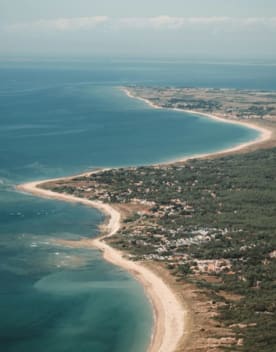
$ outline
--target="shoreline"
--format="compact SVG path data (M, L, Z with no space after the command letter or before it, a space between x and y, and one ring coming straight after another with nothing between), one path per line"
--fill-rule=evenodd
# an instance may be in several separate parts
M257 123L230 119L231 118L225 118L208 113L193 110L189 110L177 108L166 108L153 103L148 99L141 97L133 95L128 89L124 87L118 88L123 92L130 98L139 100L147 104L152 108L162 110L169 110L200 116L207 118L225 123L232 124L236 124L259 132L260 134L256 139L246 142L241 143L228 148L208 153L204 153L191 155L183 158L183 157L172 159L152 165L153 166L170 165L172 164L185 162L192 159L198 159L209 157L214 157L226 154L230 154L254 146L267 142L272 139L273 131L267 128L258 125Z
M108 204L97 201L91 201L87 199L76 197L39 188L40 185L46 182L56 181L58 179L49 179L49 180L29 182L17 186L18 190L26 193L45 198L71 202L85 205L99 210L103 213L108 216L108 223L103 225L105 234L97 238L81 240L82 241L73 243L90 248L101 250L104 259L111 263L124 269L134 276L142 285L149 300L153 308L154 318L154 323L150 345L147 352L174 352L176 349L185 332L185 315L187 314L182 303L175 293L163 279L151 270L144 264L140 262L136 262L126 259L124 253L108 245L103 240L115 234L121 228L121 213ZM67 242L63 241L64 245ZM71 244L73 242L67 241Z
M152 337L148 352L175 352L180 342L187 335L187 312L184 306L184 302L178 297L178 293L167 283L163 280L162 275L158 275L145 264L140 262L134 262L125 258L125 253L113 248L103 241L118 232L121 226L121 216L120 212L110 205L99 201L91 201L87 199L59 193L39 188L39 185L52 181L63 180L69 180L77 176L81 176L88 175L106 170L110 170L110 167L83 173L77 175L39 181L30 182L17 186L18 190L37 196L41 197L82 204L99 210L107 216L108 222L101 225L105 233L98 238L81 240L73 244L68 241L62 243L64 244L79 245L100 250L103 254L103 258L109 262L124 269L134 276L142 285L149 300L153 308L154 318L154 325L152 331ZM193 155L151 165L154 166L168 165L185 162L192 159L197 159L209 157L215 157L244 150L251 146L257 146L272 139L274 131L256 124L237 120L231 120L206 113L196 111L173 108L167 108L161 107L144 98L132 95L127 88L120 88L128 97L142 101L151 107L157 109L168 109L205 117L227 123L238 124L251 129L257 130L260 134L256 139L228 148L208 153Z

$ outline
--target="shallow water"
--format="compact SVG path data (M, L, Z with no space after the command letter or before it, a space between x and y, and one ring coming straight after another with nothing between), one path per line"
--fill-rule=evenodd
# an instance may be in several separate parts
M225 124L200 117L166 110L153 110L144 103L128 98L116 87L123 84L181 85L266 88L273 88L274 68L260 67L254 70L250 67L197 65L143 64L90 64L79 67L75 64L59 66L49 65L3 65L0 69L0 287L0 347L4 352L47 351L141 352L145 351L150 339L152 324L152 310L141 286L127 273L105 262L97 251L82 249L70 249L58 245L55 239L63 238L76 240L84 236L97 236L97 227L104 219L98 211L81 206L37 198L16 192L13 185L25 181L73 174L101 166L137 165L155 163L182 156L213 151L238 144L257 137L257 132L240 126ZM252 82L259 82L259 87Z

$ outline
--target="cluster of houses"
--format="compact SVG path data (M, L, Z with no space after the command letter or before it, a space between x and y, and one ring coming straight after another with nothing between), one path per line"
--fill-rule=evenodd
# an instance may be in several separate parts
M208 273L213 272L218 273L225 270L230 270L231 266L230 261L225 259L207 260L201 260L189 257L188 252L188 248L193 245L198 245L205 243L214 239L218 236L227 236L228 230L215 228L202 227L198 228L179 224L174 226L167 226L168 224L172 225L173 221L181 214L181 218L193 217L195 210L187 201L176 197L169 200L164 204L144 199L143 194L152 191L145 186L144 181L137 181L123 189L112 191L109 187L97 182L92 176L76 182L72 184L67 185L76 195L105 202L127 203L141 206L140 210L136 212L134 220L126 223L119 234L125 244L132 245L139 249L139 254L136 259L162 261L176 266L188 263L194 272ZM141 195L141 199L137 194L140 189ZM216 196L213 192L210 197L215 198ZM175 185L169 184L170 187Z
M218 236L227 235L229 229L205 228L197 228L186 230L183 225L174 230L172 229L169 230L164 227L160 227L155 224L144 226L136 222L128 227L124 228L122 235L125 241L140 248L150 249L150 253L142 254L136 256L136 259L143 260L153 260L165 262L171 265L176 266L187 263L191 263L191 268L193 272L208 273L219 273L223 271L229 271L231 268L230 260L226 259L203 260L191 258L188 253L187 248L192 245L199 245L204 242L210 241Z

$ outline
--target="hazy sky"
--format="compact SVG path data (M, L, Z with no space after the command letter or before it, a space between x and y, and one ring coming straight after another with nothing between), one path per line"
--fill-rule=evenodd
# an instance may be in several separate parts
M92 56L166 57L189 58L193 57L204 58L216 57L245 58L265 58L276 59L276 0L93 0L0 0L0 56L46 56L50 57L75 56Z

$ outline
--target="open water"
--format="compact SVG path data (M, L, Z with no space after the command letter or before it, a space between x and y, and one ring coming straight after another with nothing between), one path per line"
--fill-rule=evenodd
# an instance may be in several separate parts
M0 63L0 350L7 352L91 352L144 352L150 340L153 320L151 307L140 285L126 272L105 262L98 251L79 249L68 249L53 243L56 238L75 239L99 234L97 227L104 219L98 211L81 206L37 198L17 192L14 188L16 184L27 181L69 175L104 166L142 165L165 161L182 156L219 150L256 138L257 132L240 126L221 123L197 116L165 110L154 110L142 102L128 98L117 87L130 84L165 86L223 87L261 89L276 89L276 67L267 65L178 63L160 62L154 63L148 62L140 63L126 62L40 63Z

